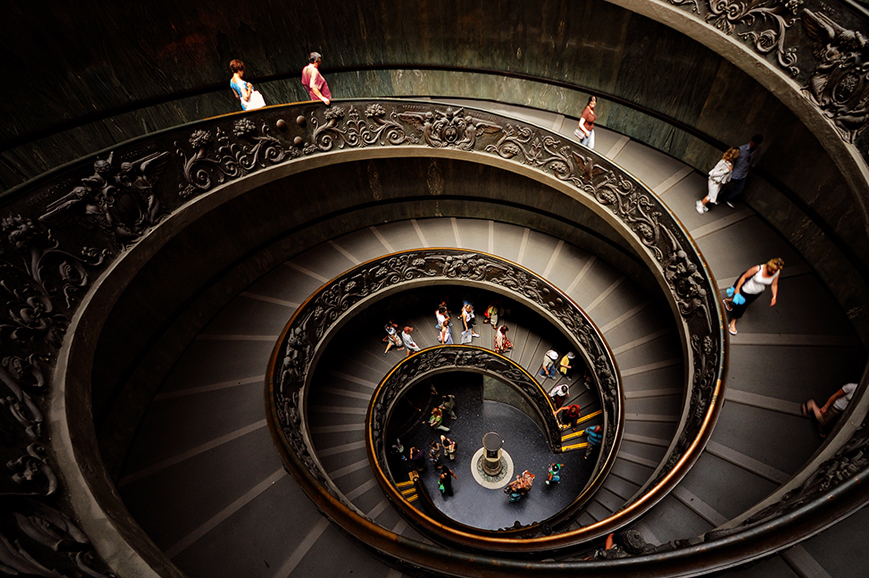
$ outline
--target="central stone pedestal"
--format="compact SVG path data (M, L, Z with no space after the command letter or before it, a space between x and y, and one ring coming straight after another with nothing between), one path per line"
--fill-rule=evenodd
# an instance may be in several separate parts
M483 469L486 474L496 478L503 468L501 458L503 441L497 433L493 432L489 432L483 438L483 447L485 457L483 463Z
M489 489L501 489L511 480L514 468L512 459L508 453L501 448L503 440L496 432L489 432L483 436L483 447L478 450L471 459L471 468L474 479L482 486Z

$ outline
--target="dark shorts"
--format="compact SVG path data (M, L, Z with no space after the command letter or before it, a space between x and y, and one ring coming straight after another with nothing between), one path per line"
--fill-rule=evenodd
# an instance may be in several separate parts
M734 319L740 319L744 314L750 304L759 297L763 293L752 294L742 293L745 298L745 303L738 305L734 303L731 304L732 308L732 312L731 317Z
M820 418L818 421L820 431L825 434L832 430L842 413L842 411L837 409L834 407L830 407L825 413L821 414Z

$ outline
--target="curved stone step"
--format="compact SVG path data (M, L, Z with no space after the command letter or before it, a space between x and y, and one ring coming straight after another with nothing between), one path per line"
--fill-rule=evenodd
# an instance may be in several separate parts
M400 223L363 230L325 244L303 254L264 276L230 303L185 353L143 422L136 444L128 459L127 468L136 479L122 484L122 492L137 516L143 503L155 515L142 522L149 531L159 534L161 525L170 524L178 501L199 505L199 516L189 516L191 530L177 542L164 544L173 554L207 549L213 535L223 532L218 499L202 503L190 499L198 484L196 468L189 468L191 450L204 459L214 455L218 461L204 469L212 472L222 464L245 463L251 452L234 453L239 441L265 435L261 403L262 373L273 344L286 320L311 291L351 266L400 247L446 244L457 239L470 249L488 250L491 243L516 250L514 258L544 263L539 272L568 271L559 259L579 254L578 250L522 228L485 221L433 219L410 223ZM312 405L310 414L313 435L322 462L339 487L361 511L389 529L401 523L384 503L384 496L369 472L364 446L364 416L372 389L398 358L383 358L381 342L373 340L339 366L330 367L332 380L322 392L332 398L329 406ZM627 334L631 324L645 322L638 299L630 308L641 310L628 318L618 319L613 304L630 296L629 285L601 261L582 255L588 265L582 277L572 276L574 297L595 309L618 335ZM160 462L175 462L185 468L186 489L169 498L140 489L158 479L144 469ZM511 336L516 345L510 356L531 369L551 345L531 329L516 325ZM232 503L244 512L241 500L281 468L274 460L262 473L245 466ZM435 345L433 315L412 320L420 330L415 336L421 346ZM573 387L571 399L587 406L592 395L582 387ZM481 344L491 340L491 326L481 325ZM650 346L645 343L626 348L624 352ZM278 529L266 524L261 531L270 533ZM264 451L276 459L269 442ZM229 420L223 429L208 429ZM190 544L181 549L176 545L186 539ZM273 504L276 513L286 509ZM656 337L646 341L655 347ZM132 491L141 501L128 497Z
M556 240L541 240L536 232L500 223L456 219L429 219L365 229L309 251L260 279L231 303L190 348L155 401L156 414L147 416L141 431L155 430L174 414L169 401L232 390L257 382L278 331L295 307L326 280L366 259L409 247L447 245L498 253L554 280L591 314L614 350L626 384L626 445L602 492L578 522L587 524L610 514L618 501L637 489L652 472L673 427L682 400L671 384L681 382L681 354L675 333L654 317L661 315L640 298L627 299L629 285L617 274L599 273L605 264ZM725 501L721 477L737 480L754 488L751 500L762 498L779 472L792 473L810 451L787 452L786 465L768 466L782 454L754 446L741 452L738 443L718 432L700 462L723 476L689 474L684 483L644 519L644 533L659 542L701 534L738 512L748 500ZM752 348L776 351L783 364L799 367L805 348L824 353L850 341L826 306L806 320L818 333L801 333L789 323L798 316L777 317L753 312L740 322L740 335L732 341L732 358L763 359ZM362 399L336 393L353 413L333 413L313 430L338 478L360 508L386 527L401 527L403 522L385 507L382 494L364 474L359 442L363 433L354 419ZM179 426L167 429L174 443L144 443L133 448L128 463L121 494L142 496L143 481L160 477L147 471L161 463L167 473L197 455L219 455L211 451L234 448L233 442L253 434L243 428L257 425L254 419L199 444L182 434L186 427L198 431L196 415L221 413L207 406L228 406L214 400L180 409ZM770 423L767 413L780 413L808 390L816 395L821 372L815 372L812 385L772 391L731 369L731 386L720 423L745 423L737 405L762 410L761 418L752 420L742 438L749 439L764 434L756 429L755 423ZM177 556L177 562L220 541L218 527L245 508L226 514L219 500L204 507L206 521L173 544L164 546ZM750 217L729 218L723 223L696 224L701 246L711 263L719 251L712 241L726 231L738 233L752 225ZM531 329L515 328L512 358L528 368L548 347ZM829 296L820 295L810 272L784 279L800 282L794 296L829 303ZM375 384L382 367L374 353L346 375L370 377ZM233 505L271 478L252 475ZM733 278L742 271L722 257L720 280ZM688 177L666 192L674 199L685 197ZM317 550L324 528L315 539L309 533L298 543ZM807 430L808 421L798 419L781 429ZM796 370L777 380L781 383L807 375ZM245 456L221 456L225 463L235 463ZM363 391L344 382L337 390ZM740 257L743 262L760 253L755 249ZM312 524L314 534L322 525L320 520ZM771 323L771 333L758 332ZM266 493L261 490L248 504ZM295 569L306 556L297 557ZM196 502L180 495L177 500ZM734 243L723 243L732 252ZM799 262L792 254L785 259Z

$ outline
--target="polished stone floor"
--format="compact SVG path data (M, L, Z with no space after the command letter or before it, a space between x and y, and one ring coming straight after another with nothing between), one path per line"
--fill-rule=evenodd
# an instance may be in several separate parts
M524 525L544 520L564 508L576 498L588 480L597 457L597 452L586 461L582 450L555 455L549 447L544 433L533 419L514 407L500 402L483 400L481 380L479 375L456 373L449 388L442 386L443 380L437 385L439 393L455 395L457 399L456 420L444 420L452 431L448 433L458 444L456 459L451 462L442 457L441 461L453 470L458 479L453 481L453 497L442 496L437 487L437 477L430 462L422 476L434 504L446 515L460 523L483 529L496 529L513 526L517 520ZM510 454L514 464L514 477L527 469L536 476L532 490L519 502L510 504L502 489L487 489L477 483L472 474L472 456L482 445L482 436L491 431L499 433L504 441L503 449ZM442 433L420 423L402 439L406 450L412 445L425 449L426 455L431 442L439 439ZM557 485L547 486L545 482L549 465L554 462L564 464L561 480ZM404 472L394 471L396 479L407 479Z

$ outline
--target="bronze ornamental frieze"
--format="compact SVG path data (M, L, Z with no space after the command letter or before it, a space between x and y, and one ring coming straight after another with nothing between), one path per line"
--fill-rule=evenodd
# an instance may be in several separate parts
M388 447L384 436L396 405L405 393L416 384L436 374L447 372L475 372L495 377L511 386L533 407L548 439L549 446L555 451L561 450L561 432L552 403L545 390L531 374L511 359L481 347L462 345L441 345L424 349L402 361L386 375L377 388L369 403L367 419L367 446L369 461L377 479L386 494L415 526L423 531L436 534L443 539L451 539L441 529L441 525L424 516L408 502L396 487L397 480L388 466ZM512 534L524 538L551 533L554 529L566 527L604 481L615 460L615 452L621 440L605 432L600 453L603 459L598 462L586 485L576 498L560 512L555 513L547 519L529 525L494 531L486 531L476 528L469 530L485 535ZM619 424L604 421L605 430L623 431ZM619 415L609 407L606 415Z
M0 327L0 376L3 390L0 417L9 427L2 444L11 468L1 487L3 497L26 494L60 515L75 514L56 497L67 494L64 482L80 484L91 474L65 458L56 460L43 423L50 404L66 396L68 358L61 354L71 346L81 315L104 315L92 307L82 308L134 252L139 260L156 252L198 206L222 203L250 187L315 167L365 155L394 156L449 156L488 164L548 183L615 225L657 278L679 320L686 358L686 411L659 475L664 484L674 486L700 453L721 401L719 388L724 362L722 317L709 271L686 232L666 207L641 183L598 154L545 129L494 114L437 103L385 100L336 102L329 108L307 104L276 106L254 112L211 119L137 139L66 166L7 194L0 238L0 293L4 298ZM56 405L69 411L82 406L77 396ZM579 319L566 315L558 321L574 333ZM452 264L471 267L472 258L453 257ZM306 351L308 335L298 335L300 353ZM286 371L296 371L299 361L289 358ZM292 407L295 401L290 394L281 399ZM94 436L77 429L72 436ZM605 376L607 368L596 367L598 376ZM601 383L604 396L613 391ZM89 480L101 488L105 480ZM112 500L110 487L103 494Z
M601 469L604 473L612 467L622 421L622 394L619 375L613 356L596 327L580 308L553 285L523 267L491 255L454 249L422 249L387 255L360 265L321 287L294 313L273 353L267 388L269 415L279 442L287 451L281 452L291 469L301 466L336 498L351 506L331 482L318 460L306 424L306 402L308 390L318 387L311 379L317 359L335 332L358 311L399 291L405 291L419 285L452 284L482 288L505 295L526 305L541 314L570 340L587 366L592 369L592 378L600 397L606 428L603 446L611 456ZM543 417L551 447L560 448L560 434L547 396L533 380L529 383L526 374L509 363L503 368L503 377L528 395ZM492 360L479 353L468 358L469 362L475 359L488 365ZM415 364L431 357L431 351L412 356ZM383 426L382 415L378 411L371 427ZM406 380L413 378L412 374L402 372ZM383 390L391 395L397 392L392 388Z

